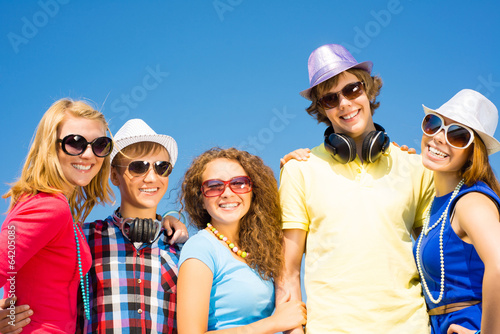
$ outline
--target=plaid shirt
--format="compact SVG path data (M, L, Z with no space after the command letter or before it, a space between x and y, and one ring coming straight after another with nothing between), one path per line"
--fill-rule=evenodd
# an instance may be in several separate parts
M180 250L179 246L169 246L167 236L162 232L159 239L152 244L143 244L138 248L124 237L119 227L121 223L121 218L114 214L103 221L101 220L84 224L84 231L91 249L93 260L93 265L89 272L91 320L85 322L84 333L177 333L176 326L176 287ZM83 317L79 316L79 323L83 323ZM83 314L83 303L79 308Z

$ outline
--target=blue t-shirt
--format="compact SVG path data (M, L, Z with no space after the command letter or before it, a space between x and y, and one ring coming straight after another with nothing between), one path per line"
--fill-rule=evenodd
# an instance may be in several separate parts
M218 330L246 325L270 316L274 309L274 285L272 281L262 279L257 272L244 263L235 259L232 255L230 249L219 241L209 231L201 230L187 241L182 250L179 264L179 268L186 259L194 258L203 262L213 272L213 280L210 299L208 322L208 330Z

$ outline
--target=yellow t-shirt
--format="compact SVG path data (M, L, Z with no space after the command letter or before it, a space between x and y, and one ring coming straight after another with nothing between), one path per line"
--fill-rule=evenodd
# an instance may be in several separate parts
M295 161L287 162L281 173L280 192L283 211L283 229L301 229L307 231L304 283L307 297L308 320L306 329L308 334L339 333L395 333L416 334L429 333L428 317L416 267L412 253L411 229L422 226L425 211L434 194L431 172L422 166L421 157L394 149L374 163L361 163L358 156L353 162L344 165L335 161L321 144L312 150L311 158L307 162Z

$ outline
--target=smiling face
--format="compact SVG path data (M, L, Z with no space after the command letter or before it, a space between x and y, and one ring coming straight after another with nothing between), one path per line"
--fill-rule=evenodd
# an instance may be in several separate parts
M125 217L130 217L155 218L156 210L158 204L167 191L169 178L157 174L152 166L156 161L170 161L170 157L166 149L162 148L151 153L136 156L132 155L126 158L114 159L113 165L126 166L133 161L148 161L150 164L150 168L145 174L137 176L132 175L127 167L112 167L111 175L111 179L114 185L118 187L120 191L121 201L120 212ZM140 145L140 143L133 145Z
M421 148L422 150L422 161L425 167L435 172L435 175L446 174L452 174L458 176L460 171L469 158L473 149L473 145L471 145L465 149L460 149L452 147L446 142L445 133L443 129L435 135L431 137L424 134L422 136ZM442 116L445 122L445 126L451 123L456 123L450 119Z
M358 97L351 100L349 100L339 93L339 104L337 107L325 110L326 115L332 124L335 132L345 134L349 136L355 140L364 138L366 134L375 129L373 123L369 99L365 92ZM360 81L354 74L348 72L344 72L340 75L338 83L327 93L336 93L342 90L346 85Z
M70 156L63 151L60 143L58 143L57 156L64 175L70 184L69 188L64 190L67 196L71 193L76 186L84 186L88 185L101 169L104 159L99 157L95 156L89 144L86 149L82 154L75 156ZM106 135L105 127L100 120L92 120L80 117L76 117L66 113L63 121L59 125L56 138L61 139L70 134L76 134L84 137L89 143L96 138L101 137Z
M252 192L241 194L236 194L227 186L224 191L220 196L212 197L203 197L203 205L211 217L211 223L215 226L220 226L223 224L232 224L239 223L240 219L249 211L252 200ZM223 181L227 181L236 176L248 176L246 172L243 168L237 161L221 158L212 161L207 164L202 176L202 182L213 179L218 179Z

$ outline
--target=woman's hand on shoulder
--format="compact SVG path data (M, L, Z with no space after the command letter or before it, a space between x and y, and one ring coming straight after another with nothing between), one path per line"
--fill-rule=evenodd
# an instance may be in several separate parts
M416 154L416 149L414 148L410 148L406 145L401 145L403 146L398 145L396 142L392 142L392 144L399 148L400 150L408 153L409 154Z
M311 152L309 148L301 148L293 151L285 155L284 157L280 159L280 170L289 160L294 159L300 161L306 161L308 160L310 156L310 152Z

